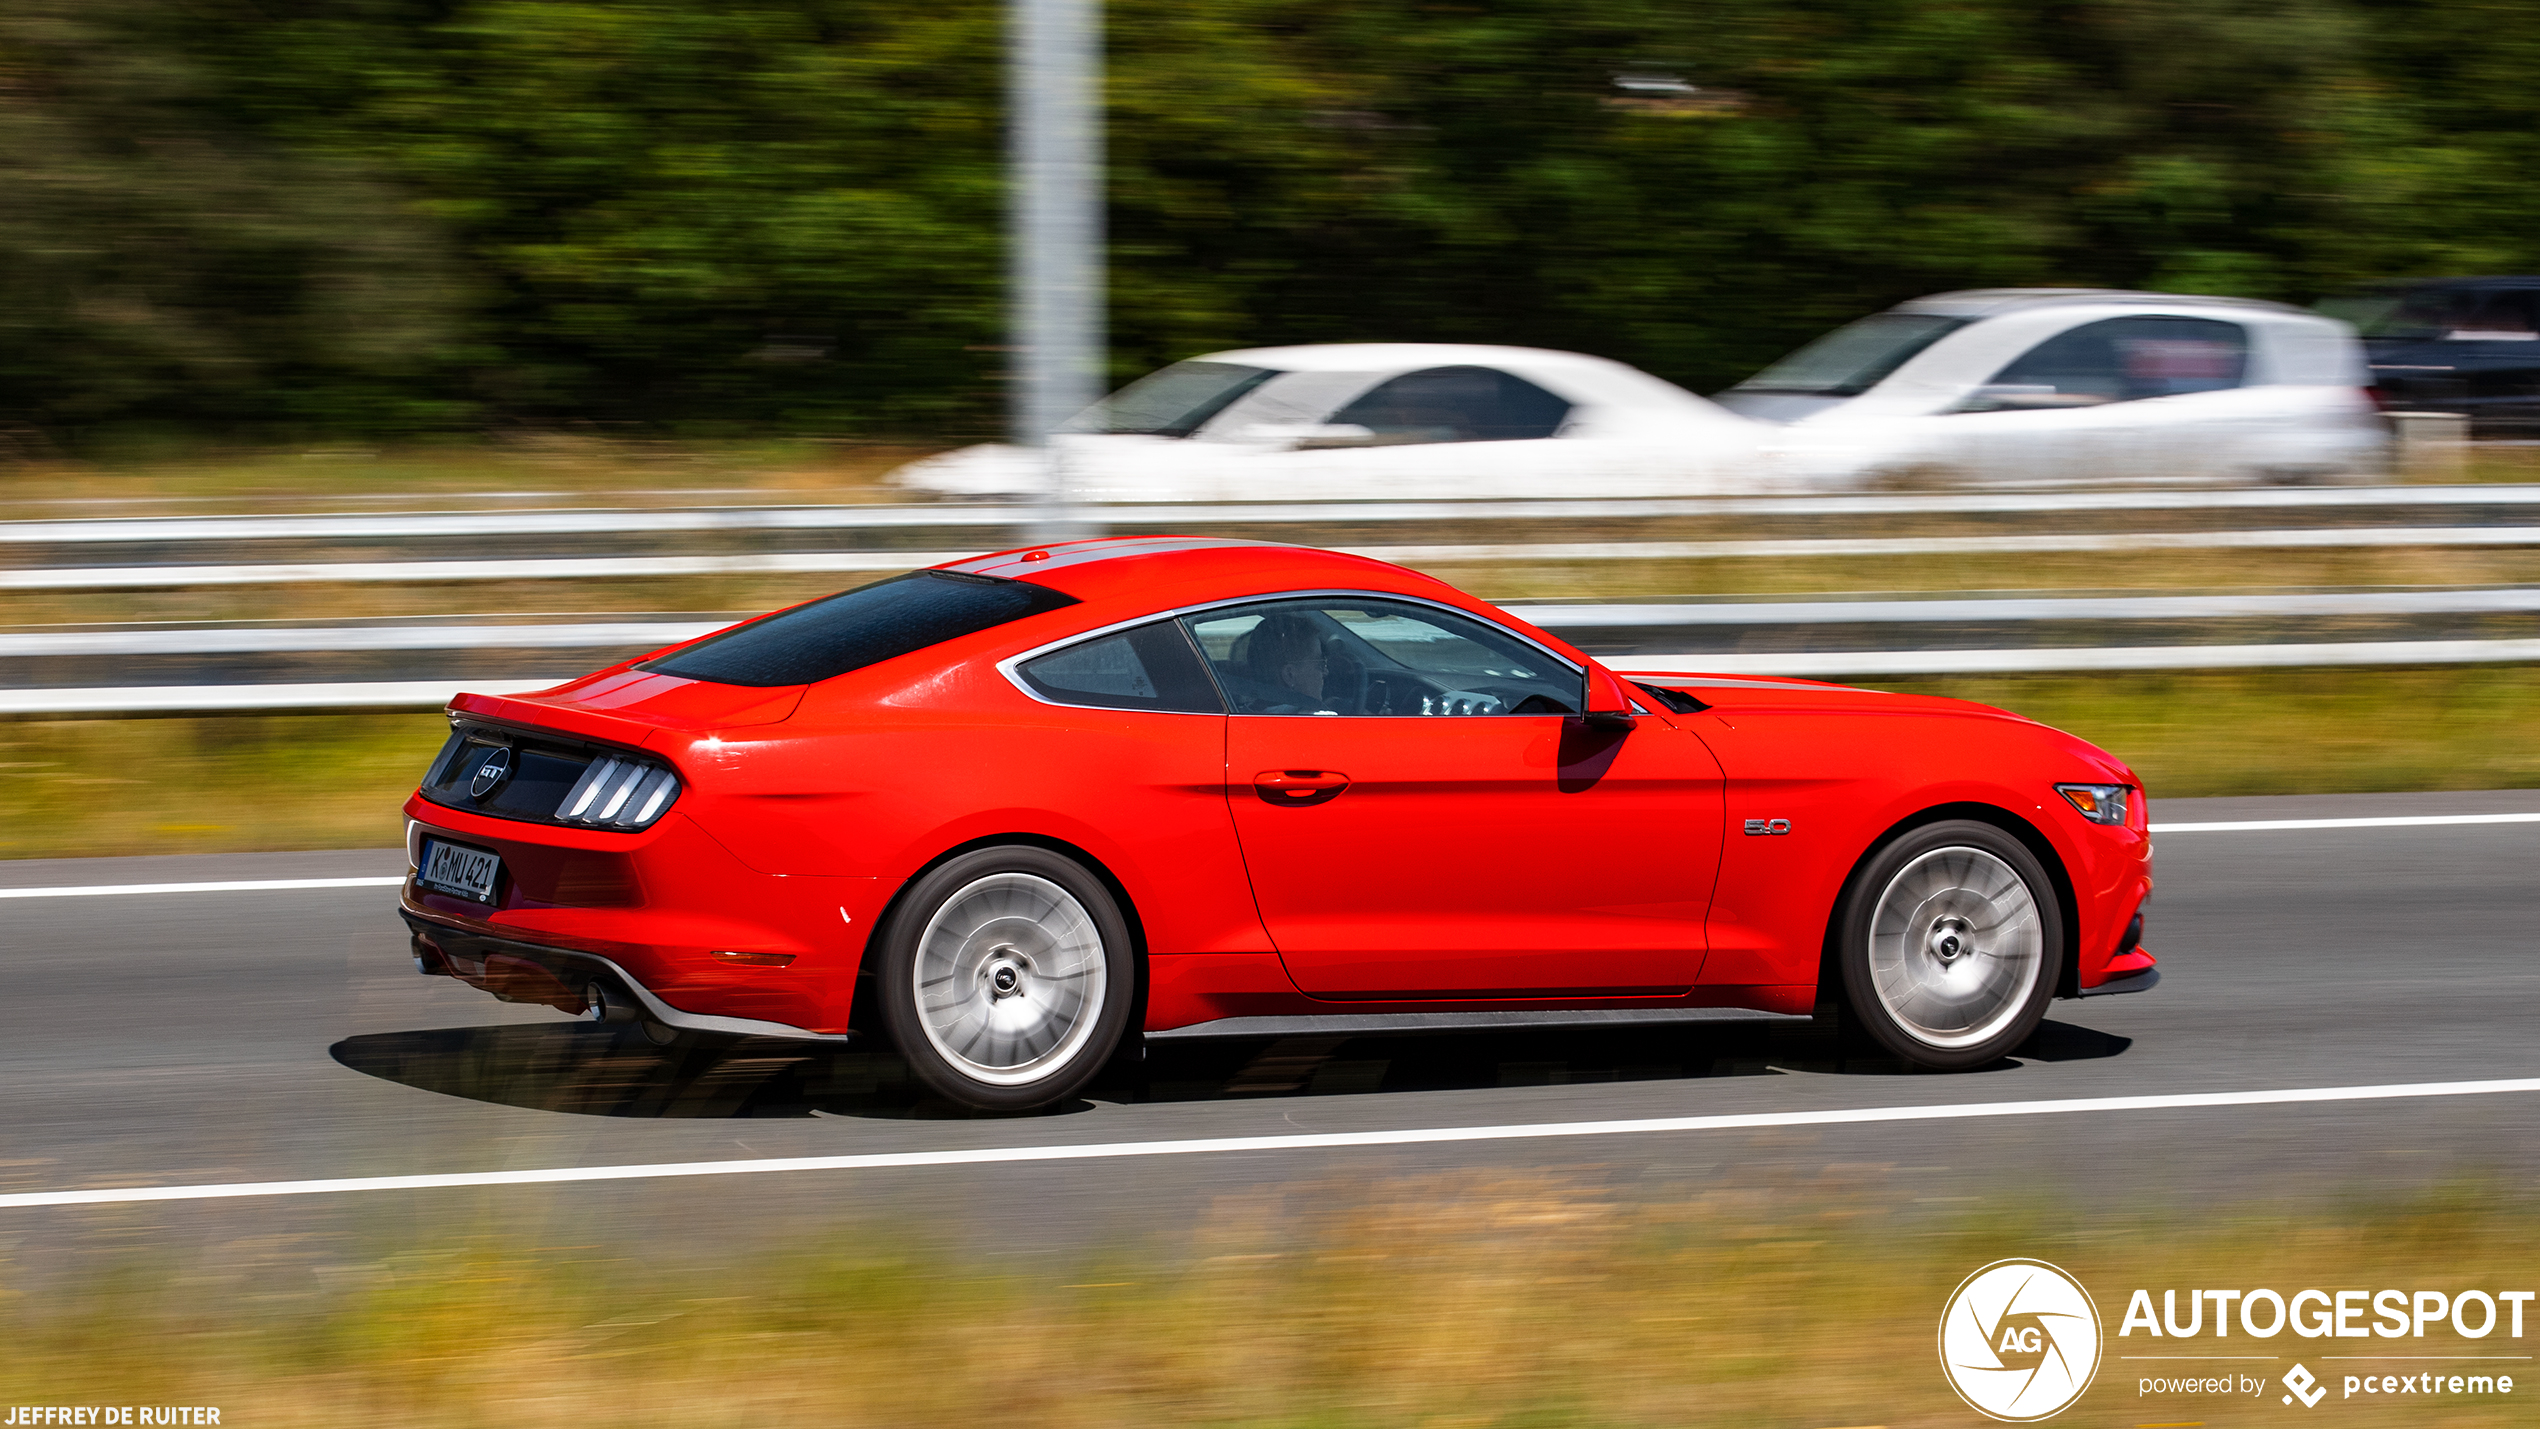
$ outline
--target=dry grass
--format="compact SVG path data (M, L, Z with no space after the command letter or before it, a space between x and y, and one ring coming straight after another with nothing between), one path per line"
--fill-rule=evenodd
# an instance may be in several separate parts
M291 450L190 451L101 462L47 461L0 466L0 516L21 519L90 515L195 514L211 511L293 511L321 505L358 510L374 503L385 510L520 495L539 505L655 505L717 501L831 502L893 499L880 475L936 447L841 441L640 442L547 431L486 443Z
M2113 1334L2132 1287L2498 1288L2540 1250L2528 1196L2459 1187L2401 1205L2287 1213L2265 1206L2087 1219L2050 1204L1998 1202L1952 1225L1910 1219L1871 1195L1715 1193L1689 1201L1635 1204L1555 1176L1460 1175L1355 1187L1291 1186L1225 1200L1187 1242L1113 1247L1028 1273L983 1256L894 1252L887 1226L844 1227L833 1242L709 1269L560 1261L554 1248L487 1240L470 1249L403 1253L286 1291L162 1264L17 1291L0 1304L0 1396L12 1403L218 1404L225 1424L286 1425L655 1425L1380 1426L1959 1426L1980 1421L1948 1391L1933 1356L1933 1327L1952 1288L1976 1267L2009 1255L2049 1259L2083 1280L2106 1319L2105 1359L2093 1388L2056 1422L2075 1428L2244 1421L2246 1401L2142 1396L2136 1370L2113 1356L2159 1346ZM2336 1401L2339 1423L2480 1426L2528 1423L2529 1383L2508 1400ZM2303 1356L2342 1351L2292 1338L2227 1341L2228 1352ZM2411 1353L2507 1352L2436 1330Z
M396 846L402 837L401 806L448 730L438 713L396 714L232 716L210 718L40 721L0 724L0 858L66 857Z
M2090 739L2134 764L2154 800L2180 797L2540 787L2540 667L2471 666L2443 668L2357 668L1946 677L1863 683L1958 697L2011 709Z

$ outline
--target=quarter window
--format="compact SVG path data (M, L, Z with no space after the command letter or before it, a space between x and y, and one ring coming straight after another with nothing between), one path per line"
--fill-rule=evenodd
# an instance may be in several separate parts
M2143 316L2111 319L2085 325L2047 339L1994 375L1970 410L2083 406L2231 389L2241 385L2246 368L2247 336L2240 324L2203 318Z
M1364 426L1385 444L1543 439L1555 436L1569 416L1570 402L1526 380L1501 371L1473 366L1454 366L1409 373L1378 385L1332 415L1331 424Z
M1215 610L1184 618L1235 714L1431 716L1570 715L1579 707L1582 675L1563 660L1479 620L1405 602L1335 597L1269 602Z
M1016 667L1027 687L1056 703L1104 708L1199 713L1224 713L1218 693L1179 622L1166 620L1041 655Z

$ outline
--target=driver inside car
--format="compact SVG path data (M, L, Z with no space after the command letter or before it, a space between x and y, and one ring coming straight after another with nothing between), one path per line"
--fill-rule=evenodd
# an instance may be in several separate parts
M1245 652L1245 664L1253 682L1262 687L1269 700L1255 712L1278 714L1338 713L1326 698L1325 687L1332 666L1319 635L1307 617L1283 613L1268 616L1250 633Z

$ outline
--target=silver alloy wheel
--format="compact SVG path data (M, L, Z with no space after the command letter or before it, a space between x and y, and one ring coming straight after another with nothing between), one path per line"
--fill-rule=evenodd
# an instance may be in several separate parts
M933 1049L962 1074L981 1083L1008 1087L1028 1085L1068 1065L1095 1031L1107 992L1107 963L1099 927L1084 906L1059 883L1027 873L999 871L963 886L941 905L916 941L914 979L920 1026Z
M1877 998L1898 1027L1932 1048L1949 1049L1972 1046L1998 1034L2020 1016L2044 971L2044 933L2038 905L2026 881L2005 860L1983 849L1959 845L1928 851L1901 868L1882 892L1868 924L1868 970Z

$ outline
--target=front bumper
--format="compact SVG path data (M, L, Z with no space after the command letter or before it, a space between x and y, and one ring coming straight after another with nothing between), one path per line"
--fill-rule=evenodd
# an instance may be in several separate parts
M2157 967L2145 967L2136 971L2113 977L2096 986L2080 989L2079 994L2083 998L2147 991L2159 983L2161 974Z
M482 934L444 924L401 909L400 913L409 928L418 973L451 976L505 1000L538 1003L577 1013L588 1005L590 984L599 982L632 998L650 1019L681 1030L735 1036L759 1036L843 1044L855 1040L852 1033L821 1033L781 1022L686 1012L665 1002L614 959L595 953L540 945Z

